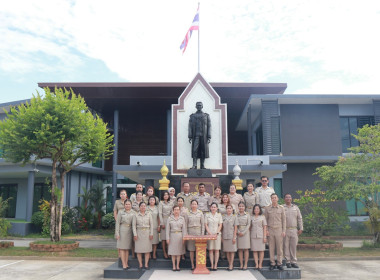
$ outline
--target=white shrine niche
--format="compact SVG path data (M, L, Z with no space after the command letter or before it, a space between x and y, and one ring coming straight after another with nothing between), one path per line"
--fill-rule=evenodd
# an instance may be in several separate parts
M210 85L206 81L201 74L198 73L179 98L177 104L172 105L172 175L180 175L187 174L187 172L192 166L193 161L191 155L191 145L188 138L188 132L189 116L197 111L195 107L197 102L201 101L203 105L202 111L209 114L211 122L211 141L209 144L209 158L205 158L205 168L210 169L213 175L228 173L227 164L227 157L228 153L227 148L227 104L220 104L220 97ZM200 165L198 158L198 168Z

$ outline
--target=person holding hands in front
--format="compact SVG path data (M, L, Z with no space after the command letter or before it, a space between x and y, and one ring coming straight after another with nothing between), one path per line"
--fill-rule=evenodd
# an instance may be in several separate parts
M237 241L237 245L238 253L240 264L240 270L247 270L248 261L249 257L250 241L250 232L249 232L251 221L250 215L245 211L245 204L244 202L240 202L238 206L238 212L237 216L238 222Z
M210 212L205 215L205 228L207 235L217 235L217 240L208 240L209 257L211 265L211 271L216 271L218 263L221 246L221 231L223 223L221 214L217 212L218 208L217 203L212 203L210 207Z
M234 257L236 250L237 252L237 231L238 221L237 216L233 213L233 209L232 205L228 205L226 208L227 212L225 216L223 216L222 238L223 240L223 250L226 254L229 266L227 270L232 272L233 268Z
M261 206L259 204L255 204L253 208L253 216L251 217L250 234L251 249L253 253L255 264L255 269L261 270L264 257L265 245L267 241L267 223L265 217L262 212Z

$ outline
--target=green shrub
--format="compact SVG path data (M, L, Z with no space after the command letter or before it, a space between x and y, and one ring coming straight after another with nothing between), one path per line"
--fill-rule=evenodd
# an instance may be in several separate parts
M42 228L44 224L44 214L40 211L36 211L38 212L33 213L31 220L32 224L34 224L41 232L42 230Z
M113 213L109 213L105 215L102 218L102 227L106 229L114 228L115 226L115 222L114 218Z
M5 200L0 196L0 237L8 236L7 235L8 230L11 226L11 223L3 217L9 205L9 200L13 198L9 198Z
M304 228L304 233L317 237L322 237L330 232L339 230L342 231L346 231L350 229L347 211L332 208L331 205L334 201L326 198L326 192L317 187L309 192L309 190L296 192L300 195L300 199L294 199L294 201L299 207L303 216Z
M74 208L69 208L68 206L64 206L66 207L63 207L62 220L62 234L66 234L76 232L79 230L78 227L78 210Z

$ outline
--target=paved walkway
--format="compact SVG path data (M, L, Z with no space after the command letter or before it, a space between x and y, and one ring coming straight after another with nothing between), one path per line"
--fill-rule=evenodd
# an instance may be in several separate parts
M112 239L90 240L85 239L87 240L79 240L80 244L79 243L79 247L84 248L116 248L116 240ZM342 242L344 247L357 247L355 248L361 247L363 240L357 239L344 239L340 240L335 240L341 242ZM15 240L7 240L9 241L13 241L16 247L29 247L29 243L35 240L36 239L17 239Z
M43 280L48 279L52 280L67 279L73 280L92 279L103 279L103 270L113 263L109 262L85 261L60 261L15 260L0 259L0 279L8 279ZM307 280L319 280L323 279L346 280L359 280L380 279L380 260L367 260L365 261L330 261L308 262L299 262L302 272L302 279ZM193 275L190 270L183 270L179 272L174 272L170 271L154 271L150 280L159 280L163 279L168 280L217 280L224 280L239 279L254 280L256 279L249 271L241 271L235 270L231 272L219 270L208 275Z

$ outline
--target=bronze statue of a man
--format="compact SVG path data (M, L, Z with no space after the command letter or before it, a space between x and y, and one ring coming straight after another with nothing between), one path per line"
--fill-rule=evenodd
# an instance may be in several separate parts
M202 102L197 102L196 105L197 112L190 115L188 130L188 135L189 141L192 145L191 151L192 151L193 164L192 169L197 169L197 159L200 158L201 165L200 168L205 170L204 162L205 158L209 158L209 150L208 145L211 139L211 123L210 119L209 114L202 112L203 104Z

